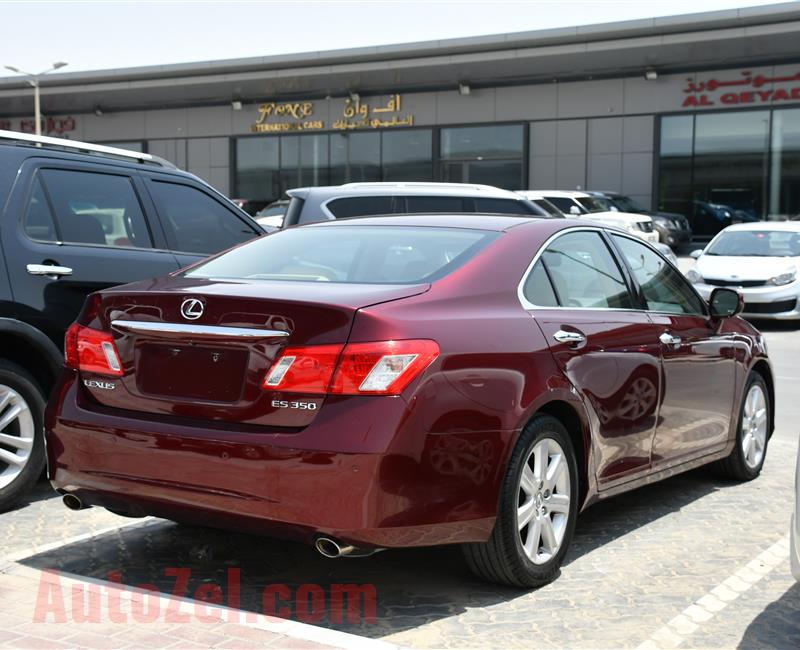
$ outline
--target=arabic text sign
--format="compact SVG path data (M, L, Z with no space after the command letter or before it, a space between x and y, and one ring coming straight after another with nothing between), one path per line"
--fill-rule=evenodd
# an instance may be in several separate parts
M691 78L687 79L687 86L682 90L686 96L681 104L683 108L705 107L719 105L727 106L734 105L760 104L784 101L800 101L800 72L790 75L770 77L760 74L753 75L750 71L742 71L739 78L721 80L714 78L702 81L696 81Z
M392 94L384 104L374 105L355 96L344 99L341 110L341 117L334 120L329 128L342 131L414 126L414 114L401 115L402 99L400 94ZM259 105L257 121L250 126L250 131L254 133L282 133L313 130L322 130L326 128L325 121L314 117L315 104L309 100L300 102L268 102Z

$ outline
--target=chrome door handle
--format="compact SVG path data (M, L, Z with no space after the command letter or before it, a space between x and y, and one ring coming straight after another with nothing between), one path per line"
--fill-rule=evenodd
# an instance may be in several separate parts
M559 330L553 334L553 338L558 342L573 345L577 345L586 342L586 338L582 333L571 331Z
M32 275L45 276L53 276L57 277L59 276L70 275L74 272L72 268L54 265L38 264L28 264L26 268L28 273Z
M676 348L680 346L681 342L681 338L673 335L667 332L663 332L659 337L660 342L666 346L671 346Z

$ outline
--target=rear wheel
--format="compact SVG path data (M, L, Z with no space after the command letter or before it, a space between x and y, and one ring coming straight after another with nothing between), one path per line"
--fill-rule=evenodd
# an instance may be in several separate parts
M577 515L578 493L577 462L570 437L561 422L550 416L538 415L526 426L513 452L503 484L495 527L489 540L485 543L463 545L464 556L469 567L478 576L488 581L520 587L537 587L548 583L557 577L561 563L571 540Z
M8 361L0 360L0 512L13 508L33 487L42 472L45 462L43 435L43 418L45 402L41 389L25 369Z
M743 401L741 405L735 446L729 457L718 462L717 469L725 476L744 481L752 480L760 474L765 458L767 449L770 417L770 405L766 383L759 373L751 372L745 385Z

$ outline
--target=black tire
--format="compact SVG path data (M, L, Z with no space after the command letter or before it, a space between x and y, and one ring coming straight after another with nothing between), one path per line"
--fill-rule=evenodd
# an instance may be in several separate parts
M474 574L487 581L516 587L529 588L543 586L556 578L572 538L576 521L579 496L578 469L576 458L570 436L560 421L548 415L537 415L525 427L514 449L502 484L495 527L488 541L484 543L463 544L462 549L467 565ZM557 552L545 562L536 565L525 553L517 522L520 493L520 481L526 461L536 445L546 439L554 440L561 447L569 474L569 506L563 538Z
M730 455L714 464L714 468L717 473L725 477L741 481L750 481L759 476L765 460L769 438L769 423L772 417L770 406L769 394L767 385L761 374L754 371L749 374L744 388L737 426L735 445ZM759 385L765 397L767 430L762 456L760 462L752 468L745 460L743 447L745 410L745 401L753 385Z
M34 440L31 454L22 470L10 484L0 489L0 513L12 509L30 492L42 473L45 465L44 432L43 423L44 419L45 399L42 390L31 375L23 368L11 362L0 359L0 385L9 387L22 398L30 410L34 427ZM0 475L10 467L7 463L0 462ZM5 451L10 451L11 447L5 446Z

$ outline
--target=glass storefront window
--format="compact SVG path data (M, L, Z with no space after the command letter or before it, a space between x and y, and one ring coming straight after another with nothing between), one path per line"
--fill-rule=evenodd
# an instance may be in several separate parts
M236 142L236 159L235 163L236 177L236 197L262 201L276 200L281 194L279 175L279 138L238 138Z
M349 182L381 181L380 150L380 134L376 132L368 133L353 133L331 134L330 139L330 184L341 184Z
M524 187L523 170L524 130L523 125L504 125L476 127L446 128L441 130L440 167L442 181L449 182L477 183L492 185L507 189L517 189Z
M765 219L770 212L770 129L771 111L759 110L675 116L665 116L661 121L658 209L681 213L689 218L694 234L703 237L710 237L732 223Z
M399 131L385 131L381 133L382 169L382 180L387 181L432 181L432 134L431 130L414 129Z
M459 128L446 128L441 130L441 156L442 160L453 159L466 159L483 160L489 158L521 158L523 151L523 125L505 125L501 126L467 127Z
M800 109L786 109L773 111L770 167L769 216L773 219L783 219L800 214Z

